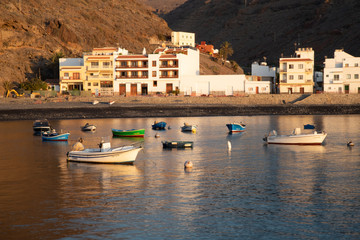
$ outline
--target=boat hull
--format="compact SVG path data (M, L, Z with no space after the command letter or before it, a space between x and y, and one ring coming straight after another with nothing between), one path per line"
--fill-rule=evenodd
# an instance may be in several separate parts
M65 134L61 134L53 136L48 136L42 135L42 141L68 141L68 136L69 138L70 133L63 133Z
M139 152L143 148L135 147L124 147L122 148L117 148L110 151L100 152L99 149L87 149L83 151L72 151L68 153L67 160L73 162L93 163L124 164L133 164ZM86 150L91 150L87 152Z
M166 123L164 122L160 122L156 123L152 125L152 129L156 130L160 130L165 129L166 125Z
M84 126L83 128L82 126L82 131L95 131L96 130L96 126Z
M183 132L196 130L196 126L192 125L186 125L181 127L181 131L183 131Z
M326 133L322 134L310 134L292 135L267 136L267 143L270 144L294 145L321 145L325 139L327 135Z
M112 129L113 136L116 137L144 137L145 131L145 129L140 129L124 130Z
M227 128L228 128L229 132L244 132L246 127L244 125L240 124L233 123L231 124L226 124Z
M193 148L193 142L189 141L163 141L162 144L163 144L163 148Z

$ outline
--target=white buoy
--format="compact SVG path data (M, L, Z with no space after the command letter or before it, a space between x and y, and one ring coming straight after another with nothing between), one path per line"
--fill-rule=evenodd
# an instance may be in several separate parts
M185 161L184 166L186 168L192 168L193 167L193 163L190 161Z
M227 145L228 151L231 151L231 142L229 141L228 140Z
M110 105L114 104L116 102L114 101L110 101L109 104Z
M157 132L155 135L155 138L159 138L160 136Z

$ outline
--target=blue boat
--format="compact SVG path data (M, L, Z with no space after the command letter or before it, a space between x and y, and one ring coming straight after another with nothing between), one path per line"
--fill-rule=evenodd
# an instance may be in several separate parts
M42 141L68 141L68 136L69 138L70 133L60 133L60 134L55 131L51 132L45 132L41 135L42 137Z
M166 122L156 122L156 120L152 126L152 129L157 130L161 130L165 129L166 125Z
M305 126L304 124L304 129L315 129L315 126L310 124L306 124Z
M235 132L241 132L245 131L246 125L242 123L229 123L231 124L226 124L226 125L228 128L230 133Z

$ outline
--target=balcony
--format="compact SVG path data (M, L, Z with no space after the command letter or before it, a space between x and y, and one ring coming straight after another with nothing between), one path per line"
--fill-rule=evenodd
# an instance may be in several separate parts
M98 75L94 75L92 76L88 76L87 75L86 80L96 80L103 79L112 80L113 78L113 76L106 76Z
M146 79L149 77L147 76L116 76L116 80L121 79Z
M180 66L176 65L160 65L160 68L177 68Z
M170 76L160 75L160 78L178 78L178 75L172 76Z
M82 80L80 78L66 77L61 77L60 80Z
M124 69L135 68L135 69L142 68L148 68L148 65L134 66L130 66L126 65L126 66L117 65L116 68L116 70Z

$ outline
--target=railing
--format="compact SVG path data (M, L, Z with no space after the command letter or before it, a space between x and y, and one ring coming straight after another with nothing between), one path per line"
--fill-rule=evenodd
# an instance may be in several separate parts
M148 78L148 76L117 76L116 79L144 79Z
M148 68L148 65L134 66L127 66L129 65L125 66L118 66L117 64L116 69L117 69L121 68L119 69L125 68Z
M113 79L113 76L108 76L97 75L93 76L87 76L87 80L91 80L104 79Z
M168 76L160 75L160 78L178 78L177 74L176 76Z
M112 70L113 68L113 66L101 66L103 67L99 66L86 66L86 70Z
M80 78L66 77L61 77L60 80L82 80Z
M180 66L176 65L160 65L160 68L177 68Z

